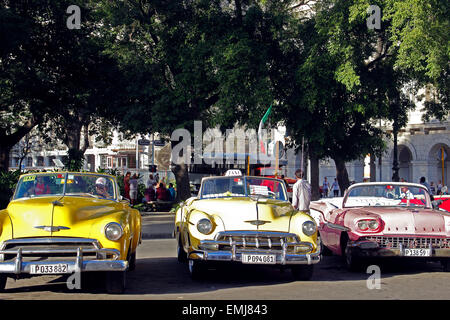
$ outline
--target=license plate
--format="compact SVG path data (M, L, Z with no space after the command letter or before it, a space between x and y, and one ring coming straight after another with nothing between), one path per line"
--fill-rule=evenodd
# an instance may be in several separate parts
M41 264L37 265L31 265L30 273L33 274L56 274L69 273L69 271L68 264L60 264L52 265Z
M242 254L242 263L251 264L276 264L276 255L272 255L268 254L269 255L261 254Z
M427 257L431 256L431 249L404 249L404 256L408 256Z

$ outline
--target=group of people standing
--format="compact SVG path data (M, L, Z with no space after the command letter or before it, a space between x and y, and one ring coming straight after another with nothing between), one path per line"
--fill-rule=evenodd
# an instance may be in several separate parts
M174 187L171 182L167 188L166 185L163 181L159 181L159 177L157 173L154 177L151 173L147 182L143 200L144 202L159 201L174 201L176 196L176 192ZM130 200L131 205L135 205L137 201L138 193L138 188L140 176L136 174L131 175L131 173L127 172L124 178L124 197Z
M441 180L439 180L437 186L435 186L433 181L431 181L429 185L425 177L421 177L419 182L427 187L428 191L433 195L449 195L447 186L443 186Z
M168 188L162 180L158 182L159 176L155 174L155 178L151 173L147 182L145 193L145 198L147 202L154 201L174 201L176 196L176 192L174 187L172 183L169 183Z
M334 197L338 197L339 195L340 188L338 183L337 178L335 178L333 184L332 182L331 188L329 182L327 181L327 177L325 177L322 186L322 197L328 197L329 193L329 191L333 191L333 193Z

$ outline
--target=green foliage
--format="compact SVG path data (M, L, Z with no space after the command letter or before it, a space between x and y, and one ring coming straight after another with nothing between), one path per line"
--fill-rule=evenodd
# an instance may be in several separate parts
M21 174L19 170L15 170L17 171L0 171L0 209L6 208L9 202L11 197L12 197L17 183L20 175Z

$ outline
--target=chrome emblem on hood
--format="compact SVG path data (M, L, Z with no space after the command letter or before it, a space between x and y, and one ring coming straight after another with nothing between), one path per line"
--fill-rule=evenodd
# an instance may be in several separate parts
M71 229L69 227L59 226L36 226L33 228L42 229L48 232L56 232L62 230L67 230Z
M267 223L269 223L272 221L256 220L248 220L250 221L245 221L243 222L249 223L256 226L263 225Z

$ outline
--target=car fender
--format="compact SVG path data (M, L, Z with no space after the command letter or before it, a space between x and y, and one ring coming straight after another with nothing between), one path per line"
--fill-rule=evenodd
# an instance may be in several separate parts
M13 225L10 217L6 209L0 211L0 243L1 243L6 240L12 239L13 237Z

